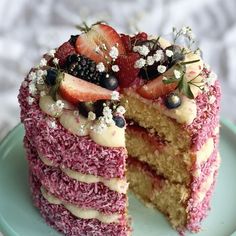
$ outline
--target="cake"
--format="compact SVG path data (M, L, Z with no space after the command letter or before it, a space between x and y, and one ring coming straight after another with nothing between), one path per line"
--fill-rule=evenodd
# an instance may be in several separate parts
M220 86L215 74L202 60L200 49L195 47L191 29L187 26L179 30L173 28L173 41L168 41L161 37L148 35L143 31L134 35L120 34L109 25L99 22L89 27L85 24L80 27L81 34L71 36L69 40L57 48L50 51L43 56L38 66L33 67L22 83L18 97L21 109L21 119L25 129L24 143L29 167L29 181L34 204L48 224L65 235L72 236L80 235L123 236L131 234L130 218L127 211L128 203L127 189L131 190L144 204L154 207L165 215L173 227L180 232L187 230L197 233L200 229L200 223L207 214L221 158L218 151ZM178 44L183 38L186 44Z

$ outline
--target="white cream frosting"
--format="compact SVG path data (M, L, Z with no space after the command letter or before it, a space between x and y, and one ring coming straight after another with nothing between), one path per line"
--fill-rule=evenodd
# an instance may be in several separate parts
M58 117L62 114L62 110L58 110L54 108L56 108L56 103L51 96L47 95L40 97L39 104L40 107L42 111L50 116L54 117Z
M95 129L91 129L90 134L91 139L98 144L108 147L125 147L125 129L119 127L114 124L115 125L112 125L105 127L104 128L101 132L97 132Z
M197 150L196 157L196 162L197 166L199 166L203 163L209 158L212 153L214 149L214 142L213 138L209 138L202 147L198 152Z
M119 193L123 193L123 194L127 193L128 185L127 180L125 179L114 178L108 179L103 178L103 177L91 175L89 174L83 174L77 171L72 170L67 168L61 167L61 170L69 177L78 181L86 183L96 183L100 182L102 183L110 189ZM39 157L45 165L52 166L54 166L52 162L52 161L40 154L39 153Z
M107 224L111 223L115 223L119 221L120 215L121 214L115 213L107 215L100 212L96 210L92 209L83 209L73 204L64 202L57 198L51 194L43 187L41 187L41 192L43 196L49 203L53 204L62 205L72 214L78 218L87 219L97 219L102 222Z
M46 95L41 97L40 96L39 105L42 111L50 116L58 118L62 126L70 132L76 135L81 136L85 136L89 135L94 142L102 146L111 147L125 147L125 127L120 128L115 125L111 125L104 128L101 132L97 132L94 128L94 122L90 121L77 113L79 112L74 110L68 110L74 107L70 103L66 103L61 100L64 105L66 109L62 109L58 110L55 102L50 95Z
M76 135L83 136L84 136L88 135L90 130L91 122L84 118L83 116L74 114L74 111L69 111L64 111L63 112L60 117L59 120L62 126L70 132Z

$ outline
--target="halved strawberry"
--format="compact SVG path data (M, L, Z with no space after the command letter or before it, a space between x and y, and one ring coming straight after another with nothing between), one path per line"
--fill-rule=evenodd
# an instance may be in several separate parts
M98 62L102 62L106 64L107 60L111 61L111 57L109 56L109 52L112 46L117 46L120 55L125 53L125 49L122 41L119 34L111 27L107 25L103 24L96 24L91 27L87 32L82 34L77 38L76 43L76 50L78 54L84 55L88 57L98 63ZM96 51L95 51L97 47L101 47L103 44L106 46L106 50L100 50L98 54ZM107 57L107 59L104 58Z
M92 101L103 100L107 100L111 99L112 93L112 91L106 89L94 84L80 79L71 75L65 73L60 85L59 90L60 94L65 100L70 102L74 104L76 104L79 102Z
M72 54L76 53L75 50L75 48L68 42L63 43L56 51L55 56L58 60L59 58L59 64L62 68L63 67L68 56Z
M116 66L117 64L119 68L119 70L116 74L119 84L120 87L123 88L129 87L132 83L138 76L139 71L140 69L134 67L135 63L140 57L138 53L132 53L134 52L124 55L120 55L115 62Z
M160 75L155 79L149 82L141 87L137 89L138 94L139 94L143 97L149 99L154 99L167 94L174 90L177 86L177 83L164 84L163 80L164 75Z

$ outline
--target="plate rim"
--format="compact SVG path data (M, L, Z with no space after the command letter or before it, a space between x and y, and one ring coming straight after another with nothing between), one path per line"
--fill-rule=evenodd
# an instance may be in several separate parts
M14 133L23 128L23 124L21 123L19 123L9 131L3 138L0 142L0 150L4 150L7 146L8 145L10 140L14 137ZM220 121L220 125L229 132L235 137L236 135L236 126L233 122L228 119L224 118L221 118ZM6 222L4 223L4 221L0 215L0 220L3 222L5 226L6 227L1 227L0 236L2 232L3 235L9 235L12 233L14 233L11 228L9 228L7 223ZM235 231L229 236L236 236L236 231Z

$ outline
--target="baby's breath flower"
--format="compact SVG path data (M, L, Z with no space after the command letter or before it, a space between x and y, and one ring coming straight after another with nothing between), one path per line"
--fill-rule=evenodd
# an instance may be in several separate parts
M30 72L29 76L28 77L29 80L32 81L36 79L37 77L35 72Z
M178 70L174 70L174 75L176 79L179 79L181 76L181 72Z
M54 58L52 62L53 62L54 65L58 65L59 63L59 59L58 58Z
M109 54L112 59L116 59L118 57L119 53L118 48L113 46L112 48L111 46L111 49L109 53Z
M96 119L96 114L91 111L88 113L88 120L91 120L92 121Z
M140 68L139 69L145 66L146 62L146 60L142 58L141 58L139 59L135 62L135 63L134 67L136 68Z
M105 70L105 67L103 63L104 62L99 62L96 66L97 71L102 72L106 71Z
M162 60L163 56L163 51L161 50L157 50L155 54L154 53L153 57L156 62L160 62L158 61Z
M113 91L111 96L111 100L119 100L119 92L115 91Z
M62 100L58 100L56 101L56 105L59 109L63 109L65 104L64 103Z
M166 70L166 66L162 65L158 65L157 69L159 73L164 73Z
M144 45L140 47L139 50L139 54L144 55L142 56L147 56L150 51L148 47Z
M43 57L40 61L40 62L39 66L42 67L47 65L47 60L44 58Z
M119 70L119 66L117 65L112 65L111 69L113 70L111 71L118 72Z
M32 81L29 85L29 92L31 95L35 95L37 91L37 89L34 83Z
M152 65L153 65L155 61L153 57L152 56L148 56L147 59L147 65L151 66Z
M173 51L172 51L168 49L167 48L166 52L165 52L167 57L172 57L173 55Z
M29 105L32 105L35 100L33 97L29 96L27 99Z
M49 56L54 57L56 50L55 49L51 49L48 53Z
M44 91L40 91L40 96L42 97L46 95L46 92Z

